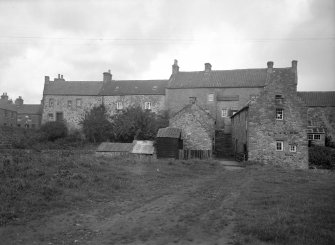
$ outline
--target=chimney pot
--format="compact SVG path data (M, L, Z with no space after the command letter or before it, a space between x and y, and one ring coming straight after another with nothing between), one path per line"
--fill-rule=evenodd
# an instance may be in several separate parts
M272 61L268 61L267 64L268 69L269 68L273 68L274 64L274 62Z
M63 75L61 75L61 79L63 79Z
M49 76L45 76L45 82L50 82L50 77Z
M205 72L210 72L212 67L213 66L209 63L205 63Z

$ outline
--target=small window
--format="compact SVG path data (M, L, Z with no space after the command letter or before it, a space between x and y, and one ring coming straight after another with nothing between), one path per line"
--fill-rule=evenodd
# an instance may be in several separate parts
M195 104L196 103L196 99L198 98L194 97L189 97L189 100L190 104Z
M296 145L290 145L290 152L296 152L297 148Z
M222 109L221 114L222 117L227 117L228 115L228 109Z
M145 102L145 109L147 110L151 110L151 102Z
M48 119L49 121L53 121L54 120L54 116L53 113L49 113L48 115Z
M214 95L215 94L211 93L209 94L208 95L208 102L213 102L214 100Z
M117 102L117 110L122 110L123 109L123 105L122 102Z
M276 141L276 151L283 151L283 141Z
M53 107L54 105L54 100L55 99L51 98L49 100L49 107Z
M77 108L81 108L82 106L82 99L76 99L76 106Z
M321 139L321 135L319 134L314 134L314 140L320 140Z
M67 105L69 109L72 109L72 100L68 100L68 101Z
M313 134L308 134L308 140L313 140Z
M278 109L277 107L276 112L276 120L283 120L283 109Z

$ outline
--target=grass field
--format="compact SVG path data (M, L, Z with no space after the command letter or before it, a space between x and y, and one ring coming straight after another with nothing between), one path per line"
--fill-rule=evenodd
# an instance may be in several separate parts
M23 151L14 155L0 158L0 244L234 244L335 244L335 172L320 170L292 170L268 166L250 166L240 170L226 170L218 162L190 161L154 161L150 163L135 161L131 159L109 159L87 154L71 152L37 153L31 154Z

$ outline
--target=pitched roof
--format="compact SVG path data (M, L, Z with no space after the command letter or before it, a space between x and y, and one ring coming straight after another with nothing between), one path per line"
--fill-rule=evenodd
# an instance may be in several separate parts
M11 104L7 102L9 101L1 101L0 99L0 109L3 109L11 111L17 111L17 108L15 104Z
M131 153L136 154L142 154L151 155L155 152L154 151L153 141L142 141L134 140L133 145L134 143L133 150L132 148Z
M42 113L42 106L38 104L24 104L19 107L18 108L18 113L21 114L30 114L41 115Z
M181 134L181 129L177 128L168 127L166 128L161 128L158 130L157 137L176 138L180 138Z
M109 83L105 83L102 87L100 94L101 95L109 96L116 95L165 95L165 89L168 83L168 80L113 80L113 81Z
M89 96L90 95L98 95L102 87L103 82L85 81L51 81L46 83L45 84L43 94L46 95L85 95Z
M213 70L209 72L202 71L186 72L179 72L171 76L168 88L191 88L214 87L261 87L265 85L267 74L267 69L238 69L234 70Z
M118 143L104 142L100 144L97 149L97 152L129 152L132 150L133 144L134 143Z
M335 91L329 91L325 92L319 91L318 92L314 91L312 92L299 92L297 93L304 101L307 105L309 107L324 107L326 106L335 107Z

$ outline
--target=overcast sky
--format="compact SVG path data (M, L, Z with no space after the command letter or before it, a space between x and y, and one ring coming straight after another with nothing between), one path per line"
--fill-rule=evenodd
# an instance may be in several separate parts
M181 71L203 70L206 62L212 63L212 69L218 70L266 67L266 61L273 60L275 67L289 67L292 60L298 60L298 90L303 91L320 91L335 90L335 0L177 0L130 0L82 1L68 0L46 1L0 0L0 93L6 92L14 101L20 94L26 103L39 103L42 97L44 76L49 75L52 79L62 73L65 79L71 81L102 81L102 73L110 68L114 79L168 79L171 74L171 68L174 58L178 60Z

